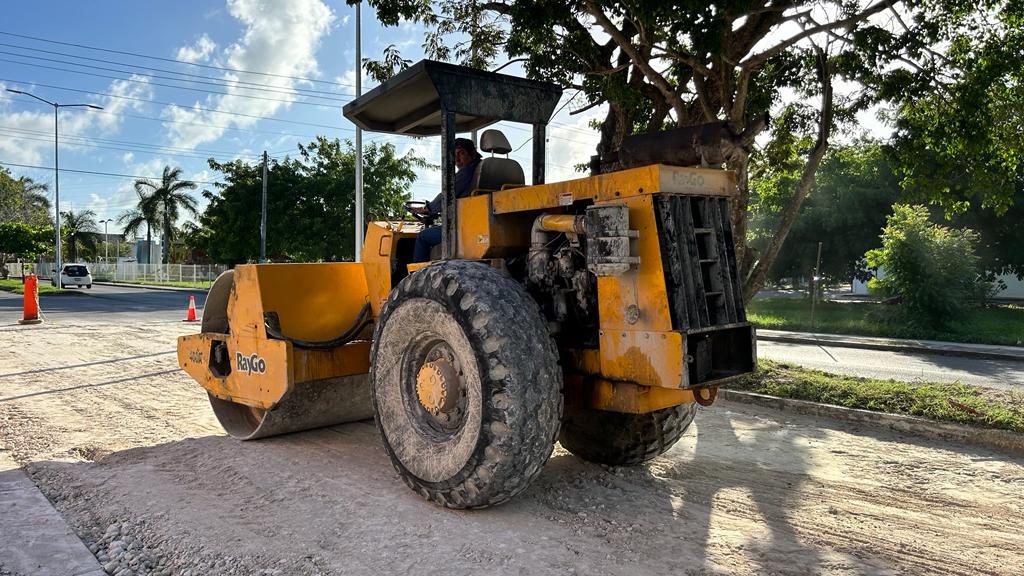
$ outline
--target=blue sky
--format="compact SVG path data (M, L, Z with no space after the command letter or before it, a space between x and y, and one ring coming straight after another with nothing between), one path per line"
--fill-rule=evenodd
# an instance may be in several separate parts
M13 87L62 104L87 103L104 106L104 112L73 108L60 111L61 209L93 209L98 220L113 218L134 204L131 177L82 174L71 170L157 177L165 164L183 167L185 176L208 188L218 175L207 167L206 158L256 160L264 149L277 159L296 152L296 143L310 141L318 134L345 139L354 138L354 128L341 114L341 106L355 94L354 9L337 0L232 0L225 2L58 2L44 1L6 3L0 30L0 160L16 176L25 175L52 185L53 170L12 165L53 167L53 112L49 106L3 90ZM549 129L548 179L573 177L572 164L588 161L598 135L585 124L601 112L570 117L564 108ZM363 6L363 56L376 57L391 43L400 47L405 58L421 59L422 30L411 24L385 29L377 23L372 9ZM364 141L392 141L401 152L411 149L435 163L440 158L437 140L366 134ZM426 171L412 189L414 198L433 197L439 186L439 174ZM514 148L524 143L530 135L526 126L502 125ZM529 172L528 145L515 155ZM260 76L228 71L219 68L264 72ZM225 87L225 79L250 83ZM374 84L364 79L364 91ZM520 73L511 65L505 72Z

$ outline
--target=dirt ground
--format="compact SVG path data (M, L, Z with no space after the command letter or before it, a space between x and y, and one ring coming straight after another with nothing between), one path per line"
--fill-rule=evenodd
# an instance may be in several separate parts
M1024 458L830 421L721 402L698 413L696 424L675 448L641 468L610 468L585 463L559 448L536 482L513 502L493 509L469 512L443 510L422 500L401 483L382 449L372 422L358 423L244 444L225 436L213 416L204 392L176 368L173 337L195 330L194 325L170 322L155 324L46 324L34 327L0 326L0 445L18 461L112 574L526 574L1020 574L1024 563Z

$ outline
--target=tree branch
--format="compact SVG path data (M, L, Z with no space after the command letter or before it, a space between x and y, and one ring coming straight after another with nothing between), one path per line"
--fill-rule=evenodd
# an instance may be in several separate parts
M662 46L654 45L650 45L651 48L661 51L661 54L653 55L656 57L663 56L667 56L680 62L688 66L696 72L707 76L712 73L708 68L696 60L694 56L684 54Z
M889 0L881 0L855 15L839 20L810 27L784 41L749 58L741 63L741 68L755 68L770 58L781 53L801 40L819 33L848 26L854 24L888 8Z
M681 100L664 77L653 70L649 63L640 56L636 49L617 27L611 22L599 7L595 4L594 0L587 0L585 4L587 11L614 41L651 83L655 85L666 99L672 106L679 118L683 117L684 106Z
M706 98L706 85L705 76L697 74L693 78L699 104L706 121L710 122L717 119L717 115Z

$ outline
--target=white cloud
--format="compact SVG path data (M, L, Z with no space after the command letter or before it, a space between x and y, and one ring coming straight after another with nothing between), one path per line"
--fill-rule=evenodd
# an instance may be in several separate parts
M122 111L139 111L153 92L146 77L133 75L131 81L119 80L113 81L106 90L111 96L92 99L91 103L103 107L103 111L80 108L65 109L60 112L59 132L62 137L60 146L62 150L76 148L76 143L82 141L62 136L74 136L85 137L113 133L120 127ZM8 162L37 165L52 163L53 110L42 104L28 108L19 104L20 110L14 111L11 101L5 101L5 106L0 109L0 122L11 135L0 139L0 157L5 158ZM14 98L30 101L29 97L21 96ZM26 91L37 92L26 87L19 87ZM45 97L50 95L39 92L38 96Z
M549 125L548 132L546 172L546 180L550 182L585 177L586 173L575 172L575 165L589 162L590 157L596 153L596 147L600 139L600 133L589 127L589 122L596 119L601 121L607 112L603 106L577 116L556 117L557 124Z
M122 155L122 162L126 164L130 164L133 161L134 157L134 153L130 152L127 152Z
M179 60L191 63L202 62L207 61L212 53L218 45L214 42L204 33L192 46L184 46L178 49L176 57Z
M295 0L288 2L269 0L229 0L228 9L245 27L242 39L224 49L225 64L229 68L264 72L277 75L313 77L319 74L315 53L336 17L321 0ZM290 104L283 102L247 98L243 95L263 95L259 89L232 86L225 89L229 94L209 97L188 107L171 106L164 109L163 116L170 121L196 123L200 126L166 123L172 146L191 148L219 139L225 131L223 126L246 128L258 123L258 119L220 114L197 109L202 108L241 113L261 117L270 117ZM256 82L279 91L291 91L297 81L287 78L226 71L222 79ZM294 93L290 96L274 94L278 100L294 100Z

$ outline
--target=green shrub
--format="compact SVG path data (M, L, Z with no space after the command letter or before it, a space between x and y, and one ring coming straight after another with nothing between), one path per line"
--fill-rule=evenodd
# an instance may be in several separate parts
M969 229L955 229L931 223L927 208L922 206L895 205L883 231L881 248L868 251L865 256L869 265L885 270L885 277L871 280L870 287L881 289L884 293L899 297L903 320L912 323L940 327L961 319L967 309L983 302L992 292L992 284L983 278L979 269L979 259L975 252L978 235Z

